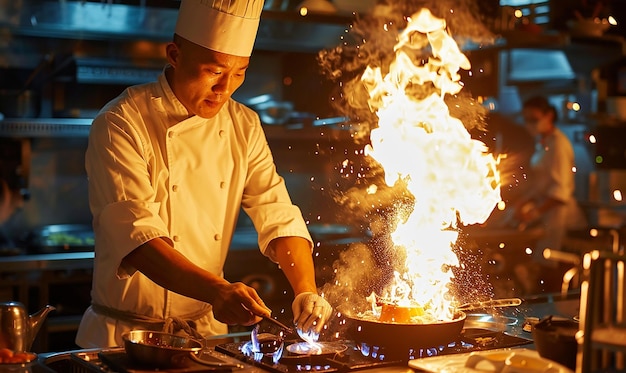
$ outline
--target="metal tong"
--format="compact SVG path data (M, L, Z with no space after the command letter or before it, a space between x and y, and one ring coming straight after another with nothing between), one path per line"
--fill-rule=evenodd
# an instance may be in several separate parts
M242 369L246 367L242 364L238 363L233 363L227 362L215 356L211 355L206 351L200 352L210 359L203 358L199 356L193 352L190 353L191 360L206 367L213 368L208 370L225 371L231 371L234 369Z
M262 316L263 319L271 323L272 323L280 328L285 331L285 333L289 334L294 332L293 328L287 326L279 321L275 319L270 316Z

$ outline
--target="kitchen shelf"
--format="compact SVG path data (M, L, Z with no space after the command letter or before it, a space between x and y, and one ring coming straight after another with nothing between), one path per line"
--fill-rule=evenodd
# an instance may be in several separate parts
M41 138L70 137L88 137L91 124L93 119L88 118L11 118L0 121L0 137ZM268 139L277 141L284 140L294 141L296 139L305 141L312 140L353 141L353 131L349 124L325 124L323 120L319 120L320 124L312 126L299 125L291 126L282 126L264 125L264 130Z
M508 49L519 48L536 48L557 49L566 48L583 48L587 47L596 48L612 48L619 49L622 53L626 52L626 47L623 37L609 34L600 36L572 34L566 32L556 31L547 31L540 33L535 33L520 31L508 31L501 34L495 46Z
M29 0L12 5L4 12L0 14L0 27L5 27L16 35L36 37L83 40L100 40L113 41L146 40L160 42L169 42L173 34L177 17L177 9L77 1L47 1L39 4ZM322 49L336 46L341 43L341 37L346 34L346 29L353 19L353 15L344 13L330 14L311 13L304 16L295 11L280 11L264 10L261 17L255 48L270 51L303 51L316 52Z
M94 251L89 252L56 253L46 254L24 255L0 257L0 273L5 272L30 272L40 270L47 270L51 271L60 270L89 269L93 268Z
M0 121L0 137L26 137L30 138L41 137L88 137L92 119L84 118L11 118Z
M558 81L563 85L575 88L574 81L580 76L588 76L593 70L607 66L626 56L626 40L622 36L610 34L599 36L571 34L565 31L549 30L538 33L515 30L501 33L492 45L469 46L465 48L475 61L480 61L481 54L486 56L498 54L504 59L505 63L502 67L507 69L503 74L504 83L508 85L549 82L553 85Z

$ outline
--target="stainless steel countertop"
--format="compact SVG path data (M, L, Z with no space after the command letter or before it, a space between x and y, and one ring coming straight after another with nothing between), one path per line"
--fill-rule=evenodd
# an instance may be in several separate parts
M541 318L550 315L554 315L567 318L571 318L577 314L579 301L577 292L572 292L565 296L556 294L548 294L526 300L521 306L507 309L506 315L517 318L518 322L516 325L508 327L506 333L519 336L529 339L533 339L531 333L522 330L522 325L525 319L529 317ZM40 364L43 368L46 362L57 361L63 359L71 359L71 354L90 354L97 358L97 352L103 350L99 349L87 349L80 350L40 354ZM213 349L215 345L231 342L240 342L249 339L249 333L244 332L240 333L233 333L214 337L207 339L207 344L209 349ZM408 366L397 365L360 370L358 371L374 373L408 373L421 372L421 370L416 370ZM232 357L224 355L225 360L244 364L245 368L234 372L241 371L262 373L267 371L266 370L238 360ZM521 348L528 349L533 349L534 345L525 345ZM47 372L55 372L55 370L40 370Z
M81 269L88 269L93 267L94 252L68 252L66 253L56 253L28 255L21 255L0 257L0 272L15 272L39 270L58 270Z
M37 364L38 369L32 372L59 373L65 373L59 369L55 369L53 364L51 364L52 368L46 365L45 361L55 361L73 359L70 354L75 354L77 357L90 351L97 354L97 351L91 350L79 350L73 351L46 355L42 356L39 364ZM407 366L389 366L383 367L357 370L360 372L383 373L410 373L419 372ZM223 360L243 365L244 368L232 370L234 372L261 373L269 372L270 371L260 367L249 364L225 355L224 356ZM81 365L76 364L71 366L72 372L81 373L89 373L94 371L92 370L88 370Z

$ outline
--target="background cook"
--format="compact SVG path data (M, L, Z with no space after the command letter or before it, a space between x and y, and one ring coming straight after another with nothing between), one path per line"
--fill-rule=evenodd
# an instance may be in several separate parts
M317 292L311 253L312 241L299 208L292 204L283 179L278 175L257 114L230 97L244 81L258 27L263 0L204 1L182 0L173 41L166 46L167 63L158 81L129 88L105 106L93 121L86 156L86 168L89 180L89 199L95 235L95 256L91 305L83 315L75 343L84 348L122 345L121 335L130 329L145 328L175 332L179 330L204 336L227 333L227 324L251 325L271 313L254 289L242 283L229 283L223 277L223 266L241 207L249 215L258 233L258 243L263 254L280 265L296 295L292 306L295 324L304 331L319 331L330 315L331 307Z
M524 279L523 285L527 294L539 293L541 283L557 292L561 286L563 270L558 268L558 263L544 259L543 254L544 249L561 250L567 229L580 229L586 226L586 220L574 197L575 183L574 175L575 159L573 147L566 135L557 126L558 115L556 109L545 96L534 96L524 100L522 113L526 127L535 138L535 151L532 155L528 187L518 204L515 216L520 223L521 228L536 226L541 227L543 234L535 245L532 256L533 262L526 265L519 264L515 269L520 279Z

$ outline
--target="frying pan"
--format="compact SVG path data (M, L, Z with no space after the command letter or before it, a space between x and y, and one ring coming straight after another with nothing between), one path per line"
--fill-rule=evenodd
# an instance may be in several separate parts
M192 369L194 363L200 364L213 369L222 371L231 370L235 368L243 368L242 364L232 364L212 356L208 355L201 357L204 347L201 341L182 336L161 332L146 330L133 330L122 335L125 353L129 357L131 361L143 367L158 369L179 368L183 371L187 368Z
M389 323L360 318L355 316L346 316L349 326L350 335L357 343L365 343L375 346L385 347L385 351L395 351L401 356L406 356L407 349L439 347L458 340L461 334L467 316L464 310L470 310L482 308L516 306L522 303L518 297L509 299L499 299L465 304L457 307L452 320L421 324L411 323Z
M406 351L410 348L425 348L436 347L448 344L458 339L462 331L466 315L463 311L457 311L452 320L421 324L409 323L388 323L372 320L367 320L359 317L351 316L346 316L349 324L349 332L352 338L358 343L367 343L368 345L384 347L386 351L395 351L402 355L407 356Z

